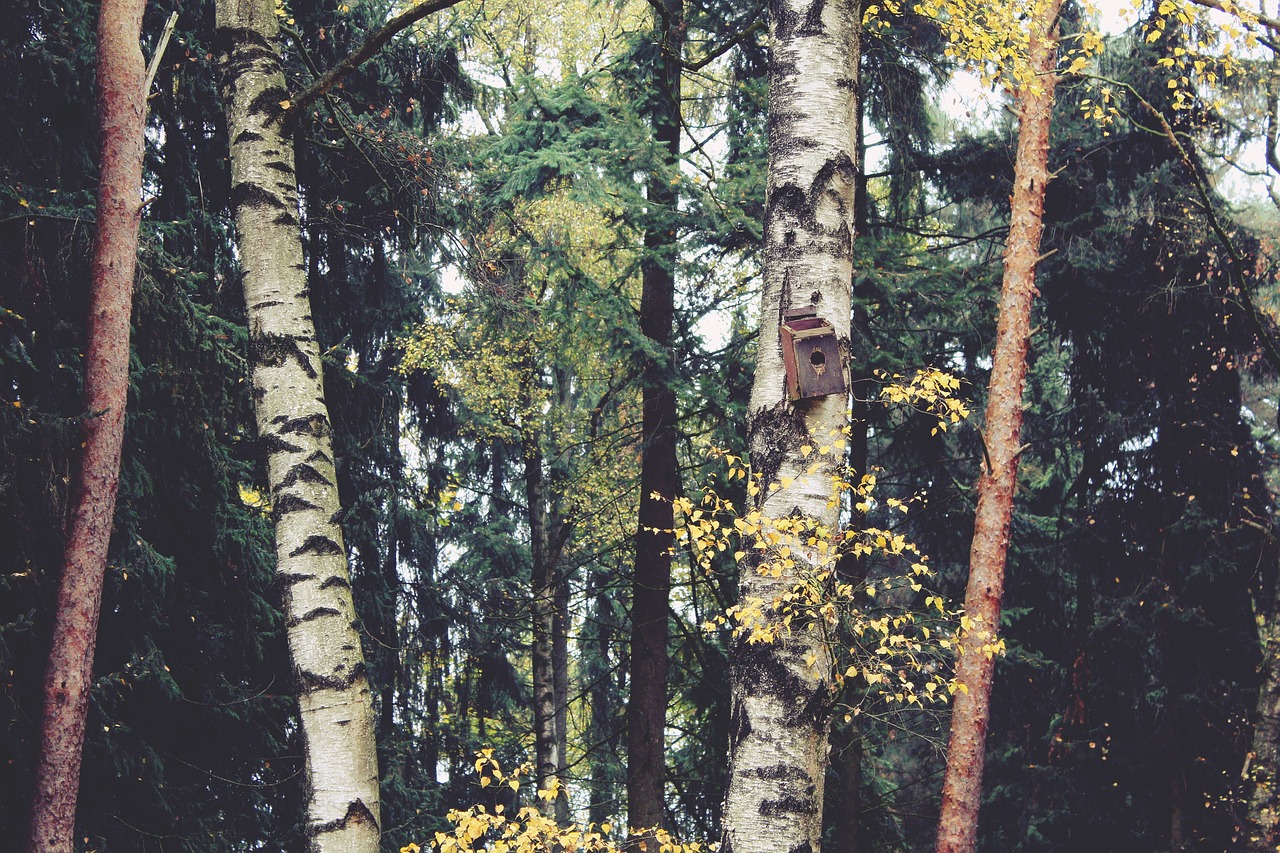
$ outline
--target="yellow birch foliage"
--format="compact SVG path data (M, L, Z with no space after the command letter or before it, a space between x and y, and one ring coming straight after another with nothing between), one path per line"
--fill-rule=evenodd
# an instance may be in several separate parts
M715 555L728 552L743 569L770 578L797 577L796 582L779 590L771 600L750 596L704 624L706 631L726 629L749 644L781 642L795 627L817 627L833 652L834 668L829 677L835 686L860 678L870 696L910 707L940 702L964 687L950 678L938 658L959 651L959 636L982 627L947 607L945 600L925 587L933 572L920 550L890 526L837 530L800 515L772 519L756 509L742 511L708 487L698 499L675 498L677 543L690 553L697 569L711 574ZM905 405L936 417L935 435L968 415L968 407L956 395L960 381L942 371L924 370L903 381L896 376L882 388L881 401L886 405ZM922 495L908 500L876 498L877 474L850 472L841 465L842 473L833 478L828 506L850 506L860 518L879 508L906 515ZM748 497L792 486L791 477L767 484L742 458L712 447L710 454L726 464L728 481L743 480ZM831 458L842 464L847 452L848 426L827 436L825 442L803 445L798 449L816 474ZM874 579L853 583L836 570L840 558L878 558L895 569ZM982 648L989 656L1003 652L1002 641L993 641ZM853 637L853 645L841 644L839 637ZM819 658L811 655L808 664L816 668Z
M612 823L559 825L532 806L521 807L508 814L505 806L497 805L490 809L480 804L468 808L451 810L446 817L454 829L436 833L429 846L440 853L577 853L621 853L625 849L646 851L650 853L711 853L719 848L719 844L681 843L663 829L631 830L631 834L644 836L634 847L615 837ZM521 790L521 777L529 773L529 765L521 765L506 773L493 755L492 748L477 752L475 763L481 787L504 786L517 793ZM553 778L536 794L539 799L552 800L559 796L560 782ZM420 845L413 843L400 848L400 853L422 853Z

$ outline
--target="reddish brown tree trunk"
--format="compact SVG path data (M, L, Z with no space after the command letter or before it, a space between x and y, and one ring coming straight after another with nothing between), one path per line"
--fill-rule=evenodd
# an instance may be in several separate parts
M102 141L85 374L83 445L75 478L50 656L46 670L42 746L35 779L28 838L29 853L71 851L87 708L104 574L117 493L127 395L130 321L138 241L145 122L144 63L139 44L145 0L103 0L99 14L97 85Z
M1029 60L1036 79L1020 87L1016 94L1020 126L1015 165L1010 227L1004 254L1004 272L985 420L986 467L978 482L978 498L964 611L974 624L961 643L956 678L966 688L955 696L936 850L940 853L969 853L975 849L994 659L986 647L997 640L1018 459L1036 267L1043 228L1044 193L1048 179L1049 132L1056 79L1056 20L1061 1L1050 3L1035 23Z
M629 827L640 829L659 827L664 823L665 739L667 700L670 578L674 520L672 503L677 485L676 430L677 407L670 350L674 319L677 197L668 174L655 174L646 188L650 220L645 236L640 313L640 328L657 354L646 361L642 381L642 456L635 571L632 590L631 672L628 708L627 769L627 806ZM675 171L680 153L680 108L681 62L685 33L683 0L663 0L654 20L660 52L651 124L666 164Z

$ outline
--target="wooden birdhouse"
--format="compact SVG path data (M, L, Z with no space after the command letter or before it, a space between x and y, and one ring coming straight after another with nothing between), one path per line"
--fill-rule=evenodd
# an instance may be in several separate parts
M818 317L814 308L800 308L785 311L781 328L781 342L787 382L788 398L792 400L808 399L843 393L848 389L834 327L827 321Z

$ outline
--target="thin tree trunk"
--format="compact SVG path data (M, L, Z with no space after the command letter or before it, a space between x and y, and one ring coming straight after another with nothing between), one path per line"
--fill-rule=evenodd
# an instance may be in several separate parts
M809 307L832 324L841 343L841 370L849 354L853 240L855 231L857 80L859 24L856 1L771 0L769 169L764 236L764 288L756 368L748 419L748 436L752 465L766 487L757 494L754 505L768 518L808 517L834 531L840 519L830 499L840 460L830 455L806 459L800 447L830 443L832 432L847 426L848 396L839 394L792 403L787 398L779 328L786 309ZM725 808L724 851L735 853L820 850L831 694L831 656L819 626L797 627L777 643L750 645L740 638L731 647L730 773ZM743 566L740 595L773 602L797 581L796 569L777 578L763 576L751 565ZM806 547L792 549L799 567L817 559Z
M635 569L633 578L630 646L631 672L627 720L627 802L628 826L639 829L660 828L665 823L665 736L667 701L670 578L674 520L672 503L677 485L676 428L677 404L670 347L674 320L677 196L670 177L678 167L680 151L682 58L685 33L684 0L662 0L661 10L655 12L655 33L660 55L653 81L651 127L669 171L653 174L646 189L649 221L645 237L639 326L656 354L646 360L642 377L642 457Z
M144 60L139 46L144 0L102 0L97 31L97 92L102 140L85 372L83 444L77 468L45 686L42 739L29 823L28 848L31 853L72 850L86 717L104 576L116 502L127 400L130 324L140 220L145 121Z
M298 214L293 140L282 133L281 121L289 99L276 45L278 25L272 0L217 0L217 16L222 84L231 147L232 193L248 315L254 401L259 434L266 452L277 553L277 573L283 593L289 647L299 699L309 797L306 833L310 850L375 853L379 846L380 812L372 698L357 631L345 550L337 519L340 511L328 413L324 400L320 353L311 316Z
M568 634L570 621L569 608L570 590L568 574L562 570L558 556L554 561L554 615L552 629L552 659L558 763L556 769L556 775L564 785L568 783L568 707L569 687ZM556 799L556 818L563 824L569 820L568 796L561 796Z
M956 678L966 688L955 695L936 849L940 853L968 853L975 850L994 659L983 647L995 642L1000 618L1004 574L1016 481L1036 269L1043 226L1044 193L1048 180L1049 131L1056 80L1056 22L1061 0L1039 8L1030 47L1030 67L1037 73L1034 81L1016 91L1020 130L1015 162L1010 227L1004 254L1004 272L985 420L985 436L988 464L980 478L964 611L975 624L961 642Z
M559 750L560 739L556 730L556 692L554 654L555 592L555 573L549 558L550 545L547 530L547 518L542 455L536 437L526 437L524 441L525 493L530 531L532 611L532 670L535 744L535 773L537 790L544 790L552 777L556 777L562 762ZM539 807L550 817L556 817L555 801L539 800Z

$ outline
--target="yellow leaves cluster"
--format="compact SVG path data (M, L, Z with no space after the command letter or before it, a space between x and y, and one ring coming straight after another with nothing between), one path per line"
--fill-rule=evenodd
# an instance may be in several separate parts
M704 624L706 631L726 629L747 644L778 643L798 628L816 632L829 647L829 655L807 654L805 663L815 670L833 663L833 670L817 674L841 686L847 678L861 678L870 695L909 706L944 700L957 689L935 662L940 651L952 648L954 630L941 596L926 596L923 610L913 603L932 573L926 557L900 532L871 526L855 530L839 530L800 514L772 519L757 508L743 513L708 487L697 501L682 496L673 502L677 515L676 537L709 573L713 555L730 552L742 569L772 583L768 595L750 595ZM833 431L828 444L803 446L801 456L838 473L831 476L832 504L849 506L853 501L862 514L881 504L874 498L875 474L853 477L842 464L845 447L842 431ZM896 573L855 584L837 572L837 562L844 556L883 558L889 565L908 563L908 567ZM730 480L743 479L758 491L789 487L786 481L764 485L740 457L715 449L711 453L727 462ZM959 385L953 378L939 375L923 380L905 399L917 400L922 393L942 399ZM882 505L905 514L911 502L889 497ZM838 637L854 638L852 646L838 641ZM928 610L936 602L936 617Z
M1061 0L1034 0L1014 2L1010 0L920 0L912 8L915 13L936 21L948 40L946 55L979 73L986 84L1002 83L1014 91L1024 88L1039 91L1041 84L1030 62L1031 46L1034 39L1047 37L1049 32L1040 31ZM1101 47L1101 39L1079 39L1071 45L1065 58L1069 68L1078 64L1081 69Z
M966 403L956 396L960 388L960 379L946 372L931 368L918 371L904 382L900 374L888 376L881 371L876 375L887 383L881 387L880 398L886 403L910 406L920 412L934 415L939 421L931 433L946 432L949 426L969 416L970 411Z
M464 420L468 429L482 436L518 442L526 430L538 431L549 400L549 390L536 374L537 356L546 345L546 330L537 324L523 325L518 332L487 324L482 327L470 327L459 319L467 314L463 306L455 300L449 303L453 319L422 322L400 342L404 352L398 371L406 375L421 371L431 376L440 391L453 393L475 417Z
M1191 4L1190 0L1159 0L1155 15L1145 25L1144 40L1153 44L1177 30L1179 36L1173 46L1173 55L1160 58L1156 64L1170 75L1165 84L1171 92L1173 109L1190 109L1206 94L1216 89L1221 79L1229 78L1241 72L1240 49L1251 50L1258 44L1253 30L1257 24L1257 14L1229 0L1222 3L1222 9L1215 12ZM1211 105L1217 110L1224 104L1215 96ZM1136 9L1141 7L1137 0L1131 0Z
M270 497L262 491L242 482L238 486L238 496L244 505L260 512L264 515L269 515L271 511Z
M571 853L591 851L597 853L622 853L624 843L611 837L612 825L608 823L561 826L532 807L520 808L514 817L508 817L500 804L491 811L479 805L470 808L449 811L447 818L454 826L453 832L436 832L431 848L442 853ZM638 849L661 853L704 853L717 849L717 844L681 843L665 830L655 829L647 833L647 838L638 843ZM415 845L402 849L401 853L417 853Z
M505 806L497 805L491 810L480 804L469 808L451 810L446 817L453 826L452 832L437 832L429 846L440 853L555 853L623 853L623 841L612 838L613 825L609 822L561 826L531 806L519 808L512 817L507 815ZM717 844L681 843L665 830L631 830L632 835L644 834L635 848L652 853L711 853L719 848ZM499 782L510 785L528 766L524 765L509 773L504 773L492 750L486 749L477 754L475 765L483 787ZM557 782L537 793L541 799L550 800L559 795L560 788ZM400 853L421 853L420 845L410 844L401 848Z

